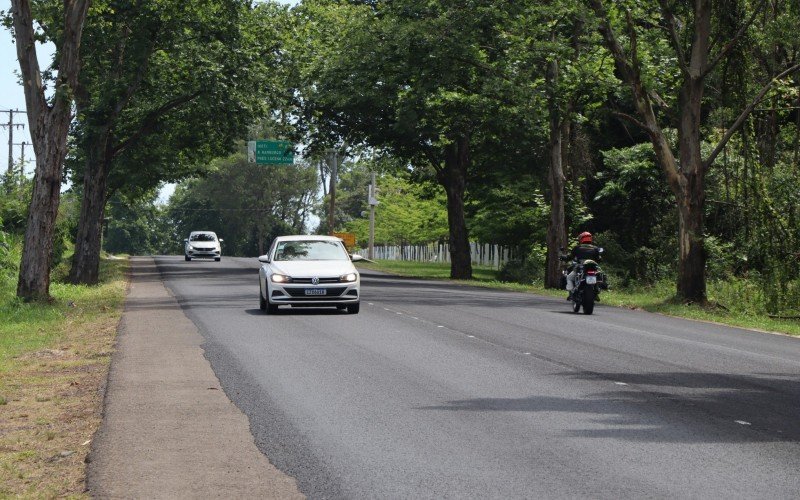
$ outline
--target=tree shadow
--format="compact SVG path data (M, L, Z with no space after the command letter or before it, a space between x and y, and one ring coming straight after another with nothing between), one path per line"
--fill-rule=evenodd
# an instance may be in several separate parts
M493 412L552 412L592 415L591 428L576 428L565 432L570 436L617 439L648 442L800 442L800 377L797 373L740 375L681 372L659 373L606 373L582 372L555 375L583 380L601 381L620 385L620 389L600 392L583 398L575 398L534 395L522 398L479 398L447 401L439 405L423 406L419 410Z

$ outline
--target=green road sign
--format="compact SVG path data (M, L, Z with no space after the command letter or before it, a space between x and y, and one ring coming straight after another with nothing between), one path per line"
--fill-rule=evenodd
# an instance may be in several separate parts
M294 145L289 141L267 140L248 141L248 160L251 163L275 165L294 164Z

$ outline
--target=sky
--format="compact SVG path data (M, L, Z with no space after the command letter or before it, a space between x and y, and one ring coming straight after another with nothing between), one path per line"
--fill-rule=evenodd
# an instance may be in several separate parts
M0 26L0 124L9 124L9 115L6 111L10 109L15 110L26 111L26 106L23 89L18 80L19 67L16 54L16 49L9 31ZM27 143L25 149L26 173L31 177L35 164L26 115L14 113L14 123L24 123L24 128L14 127L13 140L15 144ZM8 127L1 127L0 132L0 172L5 173L8 166ZM49 63L52 53L52 48L45 47L38 50L40 66L44 68ZM174 191L174 185L167 185L161 192L159 199L164 203ZM21 146L16 144L12 150L15 163L20 158ZM8 11L10 7L10 0L0 0L0 11ZM280 3L295 6L299 0L276 0Z
M22 87L19 83L17 75L19 68L17 61L16 49L8 30L0 26L0 123L8 125L9 115L6 111L10 109L23 111L27 110ZM26 173L31 174L34 168L34 158L26 115L14 113L14 123L24 123L24 129L14 126L13 141L18 144L25 141ZM8 127L2 127L0 131L0 172L5 173L8 166ZM40 65L43 61L49 62L52 50L39 51ZM0 11L8 11L10 7L10 0L0 0ZM18 161L21 151L21 146L15 145L13 150L14 162Z

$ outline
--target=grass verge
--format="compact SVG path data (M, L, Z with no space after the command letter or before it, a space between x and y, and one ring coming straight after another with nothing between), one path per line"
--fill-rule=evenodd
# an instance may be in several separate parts
M675 289L674 283L664 283L633 289L612 289L602 294L602 304L633 309L639 309L662 314L696 320L705 321L762 331L782 333L794 336L800 336L800 321L789 319L776 319L750 311L746 303L738 304L737 308L722 306L723 298L730 304L735 300L747 301L747 294L731 297L731 291L725 283L708 282L709 306L687 305L673 300ZM407 277L449 280L450 268L448 263L397 261L378 260L373 262L359 262L357 267L380 271ZM470 281L451 280L456 283L525 292L564 298L566 291L547 289L536 283L529 285L501 282L497 279L498 271L488 267L477 266L472 269L474 279Z
M39 498L85 498L85 462L91 440L101 421L102 393L100 389L106 381L115 335L126 293L128 260L102 260L100 284L93 287L51 283L52 304L25 304L14 297L15 280L0 281L0 335L0 497Z

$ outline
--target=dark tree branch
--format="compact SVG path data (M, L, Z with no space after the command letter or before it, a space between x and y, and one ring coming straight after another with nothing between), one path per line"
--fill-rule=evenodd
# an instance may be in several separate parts
M766 3L766 0L762 0L758 6L753 11L750 17L737 31L731 40L729 40L711 61L707 63L701 74L701 79L707 75L718 65L721 60L727 56L730 51L734 48L736 44L753 23L758 15L764 7Z
M441 165L441 159L432 151L427 147L422 148L423 155L427 158L431 165L437 173L442 170Z
M800 70L800 64L796 64L777 75L770 80L743 111L731 126L725 133L718 144L703 164L704 169L708 170L715 160L717 156L721 153L732 136L742 125L747 118L752 112L763 100L768 91L772 88L775 83L784 77L796 71Z
M136 131L127 138L112 148L112 155L116 156L122 151L130 147L147 135L153 132L159 120L169 112L193 100L202 94L200 90L196 92L175 98L147 114Z
M639 120L633 116L626 113L621 112L617 111L612 111L613 115L630 122L638 127L642 129L649 134L653 131L644 123Z
M688 75L689 71L685 53L681 45L677 30L675 17L672 11L670 10L666 0L660 0L662 16L666 22L671 42L675 51L678 60L679 66L684 75Z

